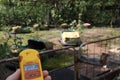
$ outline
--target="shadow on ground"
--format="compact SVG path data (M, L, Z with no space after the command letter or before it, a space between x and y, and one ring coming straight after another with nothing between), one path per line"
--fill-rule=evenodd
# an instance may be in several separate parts
M50 73L50 74L52 78L52 80L75 80L74 77L74 71L68 68L64 68L64 69L57 70Z

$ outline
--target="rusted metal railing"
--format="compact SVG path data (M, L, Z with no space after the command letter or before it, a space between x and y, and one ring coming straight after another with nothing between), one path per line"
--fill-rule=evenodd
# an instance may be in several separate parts
M87 42L80 45L80 47L79 51L78 56L75 56L76 59L77 57L77 61L75 61L75 64L78 64L75 66L76 70L75 68L76 72L76 80L81 80L81 75L82 75L92 80L110 80L112 79L108 78L109 76L113 77L117 74L120 73L120 65L115 62L113 62L117 64L117 66L111 67L114 65L108 64L111 66L108 68L106 69L108 70L102 71L103 69L103 67L100 62L100 58L103 52L104 53L109 54L109 49L111 49L111 44L114 45L120 45L120 36L116 36L114 37L109 38L93 41ZM97 70L97 74L96 72ZM107 63L106 64L107 66ZM100 76L97 76L98 75Z

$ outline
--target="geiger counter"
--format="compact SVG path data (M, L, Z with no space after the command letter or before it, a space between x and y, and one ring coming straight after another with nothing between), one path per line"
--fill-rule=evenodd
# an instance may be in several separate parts
M21 79L24 80L43 80L43 75L42 70L41 63L39 55L39 52L33 49L25 49L27 50L22 50L24 51L20 52L19 57L20 68L21 74Z

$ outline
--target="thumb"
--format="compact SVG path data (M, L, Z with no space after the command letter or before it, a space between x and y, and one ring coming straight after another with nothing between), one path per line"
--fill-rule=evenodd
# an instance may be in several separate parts
M12 75L8 76L9 77L5 80L19 80L20 76L20 69L17 69L16 72L15 71Z

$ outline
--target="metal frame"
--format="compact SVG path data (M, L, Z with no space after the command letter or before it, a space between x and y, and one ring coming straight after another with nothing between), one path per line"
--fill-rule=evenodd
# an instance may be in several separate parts
M114 40L115 39L120 38L120 36L116 36L116 37L109 38L100 40L93 41L84 43L79 46L79 50L78 52L75 48L77 47L73 46L69 46L58 49L53 50L49 50L40 52L40 55L51 54L51 52L57 52L55 51L65 50L71 48L74 50L74 54L73 52L74 56L74 64L69 65L65 67L62 67L64 68L74 66L74 70L75 74L74 77L75 75L75 80L80 80L79 73L79 71L78 70L81 65L77 65L80 64L81 64L81 62L80 62L78 58L82 53L82 49L85 45L86 46L90 44L102 42L104 41L107 42L110 40ZM109 70L111 71L106 72L99 76L93 77L92 80L109 80L109 77L107 76L111 75L115 76L112 74L120 73L120 67L118 67L120 66L116 67L112 69ZM10 62L18 60L18 57L14 57L12 58L11 58L0 60L0 64L4 63L5 62ZM83 61L82 63L88 64L95 66L101 66L88 61L87 63L87 61L85 62ZM51 72L57 70L61 70L62 68L59 69L55 69L49 72Z
M77 55L76 53L75 60L75 71L76 79L74 80L83 80L79 77L83 74L80 74L80 70L79 72L81 65L82 67L82 63L86 64L85 65L84 67L88 65L94 66L90 69L95 69L95 67L101 67L101 65L90 61L88 60L82 60L81 62L80 58L83 58L79 56L83 56L84 53L82 49L84 47L92 44L104 42L106 43L106 46L103 48L107 49L106 48L108 44L108 42L113 40L120 39L120 36L116 36L114 37L113 37L105 39L98 40L84 43L80 45L79 51ZM109 80L115 76L116 74L120 73L120 68L119 66L112 68L109 68L109 70L105 71L102 72L102 74L101 72L99 76L97 76L89 78L91 80ZM95 74L95 72L90 72L91 74ZM87 51L87 55L89 55L89 51ZM85 58L88 59L88 56ZM118 40L116 41L120 42ZM95 54L96 53L92 54L95 55ZM89 48L88 46L87 48ZM115 44L115 41L114 42ZM110 76L112 77L109 77Z
M55 50L47 50L47 51L42 51L42 52L40 52L41 57L43 55L51 54L51 53L54 54L54 52L56 52L56 51L60 51L60 50L67 50L67 49L70 49L70 48L73 49L75 53L72 54L75 56L75 54L77 52L74 46L67 46L67 47L64 47L59 49L55 49ZM14 58L2 59L2 60L0 60L0 64L2 64L3 65L4 63L9 63L10 62L18 61L19 60L19 57L13 57ZM61 69L67 68L72 66L74 66L74 63L67 66L58 69L53 69L53 70L48 71L51 73L51 72L54 72L54 71L61 70ZM10 72L9 75L12 74L14 71ZM3 77L4 80L6 76ZM7 70L9 71L8 69ZM74 58L75 59L75 58ZM75 61L75 60L74 60ZM2 75L1 75L2 76Z

